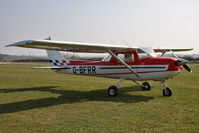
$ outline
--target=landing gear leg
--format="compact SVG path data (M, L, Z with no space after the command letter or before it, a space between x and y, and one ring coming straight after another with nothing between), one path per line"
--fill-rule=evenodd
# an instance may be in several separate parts
M119 83L116 88L116 86L110 86L108 89L108 96L112 97L116 97L118 94L118 90L120 87L122 83L125 79L121 78Z
M151 90L151 86L149 82L144 82L141 84L138 82L134 80L133 80L136 84L140 85L143 91L150 91Z
M170 97L172 94L172 92L170 88L168 88L166 83L164 79L163 84L164 84L163 95L164 96Z
M117 88L119 89L122 83L125 79L121 78L119 84L118 82Z

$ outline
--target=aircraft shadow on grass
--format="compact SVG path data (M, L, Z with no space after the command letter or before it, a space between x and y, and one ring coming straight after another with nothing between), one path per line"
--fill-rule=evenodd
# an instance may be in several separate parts
M0 89L0 93L24 92L31 91L36 91L49 92L54 94L58 94L61 95L57 97L53 97L30 100L23 101L10 103L0 104L0 114L11 113L27 110L52 106L56 105L65 104L70 103L68 104L74 103L78 103L92 101L117 102L130 103L144 102L148 102L148 101L153 99L153 97L137 95L126 94L128 93L126 92L139 91L141 90L136 86L130 87L120 88L118 97L108 97L106 93L107 89L98 90L86 91L66 90L60 90L54 89L52 88L57 88L57 86L47 86L45 87L23 88L15 89Z

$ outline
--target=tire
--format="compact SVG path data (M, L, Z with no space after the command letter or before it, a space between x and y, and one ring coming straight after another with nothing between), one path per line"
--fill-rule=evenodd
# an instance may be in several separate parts
M142 82L142 90L145 91L150 91L151 90L151 86L148 82L144 82L143 84Z
M172 92L170 88L166 87L166 89L163 89L163 96L165 96L170 97L172 94Z
M108 89L108 96L112 97L116 97L118 94L118 88L115 86L110 86Z

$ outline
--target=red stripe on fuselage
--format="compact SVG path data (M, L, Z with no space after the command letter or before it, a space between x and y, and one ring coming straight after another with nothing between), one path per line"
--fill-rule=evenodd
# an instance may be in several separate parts
M75 74L78 75L118 75L131 74L135 74L131 72L127 72L129 73L111 73L97 74ZM136 73L148 73L161 72L169 72L166 70L162 71L153 71L139 72ZM177 70L176 72L178 72Z
M129 65L167 65L172 61L176 60L175 58L163 57L147 57L149 58L142 59L138 61L130 62L125 62ZM67 64L70 65L121 65L120 63L116 62L112 63L114 62L102 61L69 61L71 62Z

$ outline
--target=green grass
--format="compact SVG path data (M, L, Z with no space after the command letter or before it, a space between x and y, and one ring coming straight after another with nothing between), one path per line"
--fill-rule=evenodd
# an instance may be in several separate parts
M153 88L151 91L145 92L141 91L139 86L131 81L124 81L119 91L118 97L113 98L107 96L107 88L111 85L115 85L120 81L115 79L100 78L96 77L82 76L62 74L55 73L50 70L40 70L30 69L34 66L46 66L49 64L20 64L16 65L0 65L0 133L13 133L18 132L22 133L27 132L51 132L64 133L69 132L73 133L110 132L126 132L152 132L150 133L159 132L192 132L199 132L199 89L198 85L199 81L199 65L195 64L191 65L193 72L192 74L185 71L173 79L167 81L168 86L173 90L173 95L170 97L163 97L162 94L163 85L160 85L159 82L151 82Z

